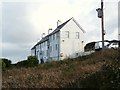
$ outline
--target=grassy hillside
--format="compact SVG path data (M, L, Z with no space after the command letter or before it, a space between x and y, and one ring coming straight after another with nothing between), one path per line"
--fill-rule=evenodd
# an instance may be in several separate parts
M64 88L71 87L69 88L76 87L81 87L79 88L88 87L95 87L106 88L110 87L112 88L117 87L115 88L120 88L120 81L119 83L120 77L120 52L119 48L118 50L110 49L112 50L105 50L104 53L100 52L97 52L92 54L88 56L80 57L73 59L67 59L63 61L54 62L43 64L37 65L39 66L24 68L15 68L3 71L2 74L2 87L5 88L54 88L52 87L57 88L66 87Z

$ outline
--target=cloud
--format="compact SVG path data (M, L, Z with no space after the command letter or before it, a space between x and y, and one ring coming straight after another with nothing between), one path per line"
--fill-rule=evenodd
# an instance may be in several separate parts
M72 17L74 17L78 22L84 29L86 32L85 39L86 37L86 43L93 41L101 40L101 21L97 16L96 8L100 7L100 0L99 2L95 0L87 1L89 0L28 0L5 0L2 4L2 40L3 46L2 44L3 52L3 57L5 57L9 58L14 62L24 59L29 55L30 55L30 50L33 45L34 45L44 32L47 34L49 28L53 28L53 30L56 28L58 19L62 21L63 22ZM117 25L117 19L118 21L117 14L117 2L114 2L114 4L111 0L107 2L105 2L105 10L104 8L105 14L105 29L107 33L105 37L107 39L116 39L118 26ZM115 11L112 14L111 11Z
M118 39L118 9L117 4L119 3L115 2L105 2L104 5L105 3L104 7L105 5L104 10L104 28L106 32L105 39L111 40L116 39ZM96 40L96 41L98 40L102 40L101 37L101 18L100 20L97 16L97 12L95 10L97 6L94 6L95 5L99 4L95 2L93 5L94 7L93 8L85 17L84 15L82 20L81 21L83 22L80 22L84 25L82 25L85 29L87 33L86 34L86 43L91 41ZM111 13L111 11L114 11L114 13Z
M3 49L2 55L4 55L1 57L6 57L11 60L12 60L13 63L15 63L19 61L20 60L28 59L27 58L27 56L30 55L30 50L29 50L31 45L27 44L22 44L18 45L18 44L7 43L3 43L2 47Z
M26 43L26 44L30 42L33 36L34 37L35 35L33 29L34 31L34 29L31 24L30 24L26 18L28 17L26 15L27 11L25 5L25 3L3 3L2 14L2 26L3 44L4 42L15 43Z
M118 31L119 35L118 39L120 40L120 2L119 0L118 7Z
M22 59L28 56L29 54L30 56L30 50L32 46L30 46L34 44L32 43L35 43L35 39L37 39L37 37L35 33L34 32L34 28L31 23L30 24L28 20L27 19L27 13L26 4L28 3L14 3L16 2L12 3L11 2L9 3L3 3L2 6L2 44L3 42L2 47L2 57L6 57L12 59L13 63L14 62L18 60Z

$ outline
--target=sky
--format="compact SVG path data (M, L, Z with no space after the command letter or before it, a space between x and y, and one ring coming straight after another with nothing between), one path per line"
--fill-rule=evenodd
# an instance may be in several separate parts
M9 59L14 63L18 62L19 61L27 59L27 58L31 53L31 48L41 39L42 33L46 33L47 36L48 29L51 28L54 30L57 26L57 20L59 20L63 23L64 22L72 17L77 21L86 32L85 35L85 43L88 43L93 41L97 41L101 40L101 19L97 17L97 13L95 9L100 8L100 0L53 0L2 0L2 2L0 2L0 27L1 25L0 32L1 37L0 42L0 48L1 52L0 53L0 57L8 58ZM118 1L120 0L104 0L104 21L106 36L105 34L105 39L107 40L111 40L118 39Z

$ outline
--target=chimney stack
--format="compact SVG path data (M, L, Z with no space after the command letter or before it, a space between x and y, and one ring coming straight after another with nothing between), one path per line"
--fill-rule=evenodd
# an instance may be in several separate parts
M57 28L61 23L61 21L59 19L57 22Z

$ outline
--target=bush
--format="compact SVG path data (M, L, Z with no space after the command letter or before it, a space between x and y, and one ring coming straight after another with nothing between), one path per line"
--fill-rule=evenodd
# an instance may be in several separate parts
M6 66L7 65L3 62L5 61L2 61L2 70L5 70Z
M3 71L4 70L7 68L10 68L11 66L11 60L10 60L3 58L1 59L0 60L0 65Z
M103 67L102 65L101 70L94 73L89 73L87 76L87 74L85 75L84 73L84 77L85 78L81 77L77 79L73 82L71 82L67 85L66 86L66 87L71 88L98 88L102 89L107 90L107 88L114 88L118 90L119 90L120 86L120 49L116 50L117 49L107 49L109 50L105 50L103 54L102 54L101 50L100 52L98 52L91 54L89 58L88 57L88 61L86 59L85 64L87 64L89 60L89 63L89 64L93 62L94 60L95 62L99 60L99 61L102 60L101 57L105 59L104 62Z
M39 64L39 62L35 56L28 56L27 62L29 67L30 66L31 68L31 66L35 66Z
M6 64L6 68L9 68L11 65L11 60L10 60L3 58L2 61Z
M38 65L39 62L35 56L28 56L27 60L25 60L21 61L16 64L17 67L30 67Z
M3 63L2 65L3 62L0 58L0 72L2 71L3 65L2 67Z
M24 60L19 62L15 65L18 67L27 67L28 62L26 61L28 60Z

